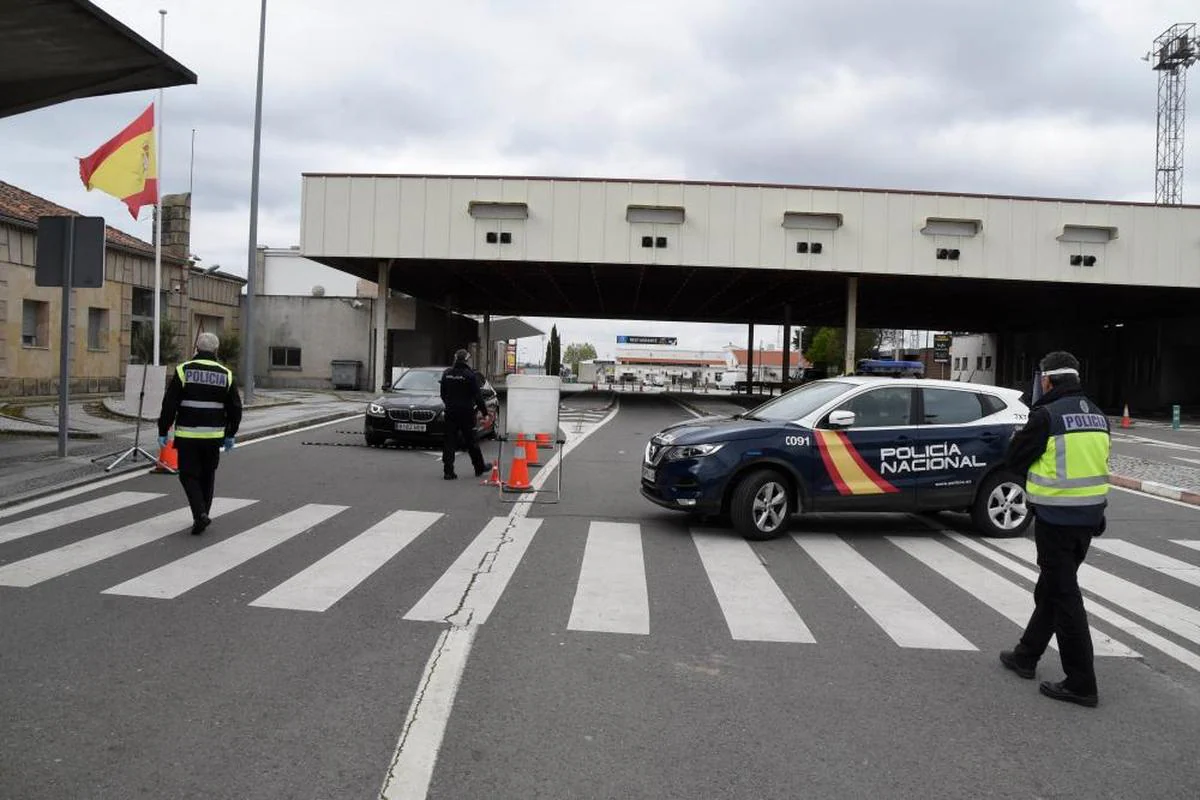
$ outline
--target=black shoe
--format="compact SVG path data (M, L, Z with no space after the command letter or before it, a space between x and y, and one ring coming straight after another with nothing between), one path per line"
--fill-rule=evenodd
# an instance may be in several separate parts
M202 515L199 519L195 520L191 530L191 535L199 535L210 525L211 521L208 515Z
M1065 682L1053 683L1045 680L1039 687L1039 691L1044 695L1053 699L1077 704L1088 707L1096 707L1098 703L1098 694L1083 695L1066 688Z
M1015 651L1002 651L999 656L1002 664L1007 668L1013 671L1019 676L1026 679L1033 679L1035 676L1036 667L1032 667L1021 664Z
M446 480L453 480L457 478L457 475L453 473L444 473L443 477L445 481Z
M484 463L482 466L475 469L475 476L480 477L488 473L492 468L492 463Z

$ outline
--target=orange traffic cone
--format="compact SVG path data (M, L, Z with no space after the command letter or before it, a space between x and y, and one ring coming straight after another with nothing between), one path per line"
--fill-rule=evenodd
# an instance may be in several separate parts
M1124 407L1123 416L1121 422L1121 428L1130 428L1132 424L1129 412L1128 404L1126 403Z
M536 441L532 438L528 438L523 443L526 455L526 462L528 466L539 466L538 455L538 449Z
M503 491L525 491L531 488L526 457L526 451L522 444L514 448L514 452L509 480L503 484Z
M167 444L163 447L161 447L153 472L157 474L168 474L177 473L178 469L178 454L172 437L168 439Z
M549 433L538 433L536 436L537 445L539 449L553 449L551 437Z
M481 482L481 485L494 486L498 486L502 485L501 477L499 471L498 464L494 463L489 477Z

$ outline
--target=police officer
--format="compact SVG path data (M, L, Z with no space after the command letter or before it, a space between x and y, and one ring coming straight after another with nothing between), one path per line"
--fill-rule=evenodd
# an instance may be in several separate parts
M193 518L192 535L200 535L210 523L209 517L215 489L215 477L222 445L226 453L233 448L242 415L241 401L232 371L217 361L218 337L210 332L197 336L197 352L194 358L177 366L166 391L158 424L160 446L165 446L169 428L175 425L175 446L178 452L179 476L190 506Z
M999 654L1003 665L1025 679L1034 679L1036 666L1052 636L1056 636L1065 677L1061 682L1042 681L1038 689L1050 698L1093 707L1099 702L1089 625L1076 575L1093 537L1104 533L1111 429L1107 417L1084 394L1079 381L1079 361L1068 352L1058 351L1047 354L1040 363L1042 394L1033 404L1027 425L1014 436L1005 459L1015 474L1026 474L1025 492L1035 514L1035 538L1040 572L1034 593L1035 608L1017 647Z
M445 435L443 449L444 480L455 480L454 463L456 450L460 441L465 445L477 477L491 470L491 463L485 463L474 434L476 408L487 420L489 412L482 394L482 380L469 365L469 353L462 348L455 352L454 365L444 371L440 380L440 393L445 409Z

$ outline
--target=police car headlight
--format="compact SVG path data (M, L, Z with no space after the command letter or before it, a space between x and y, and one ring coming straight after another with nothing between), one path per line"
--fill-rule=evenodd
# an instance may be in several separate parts
M367 413L372 416L386 416L386 411L382 405L375 403L370 403L368 406Z
M710 455L719 451L725 445L721 444L698 444L696 445L684 445L671 448L667 455L667 461L675 461L698 458Z

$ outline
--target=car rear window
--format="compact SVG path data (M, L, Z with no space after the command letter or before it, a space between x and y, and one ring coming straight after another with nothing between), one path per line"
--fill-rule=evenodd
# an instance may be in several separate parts
M1007 408L1006 403L997 396L986 394L980 394L979 397L984 410L984 415L989 416L1004 410Z

